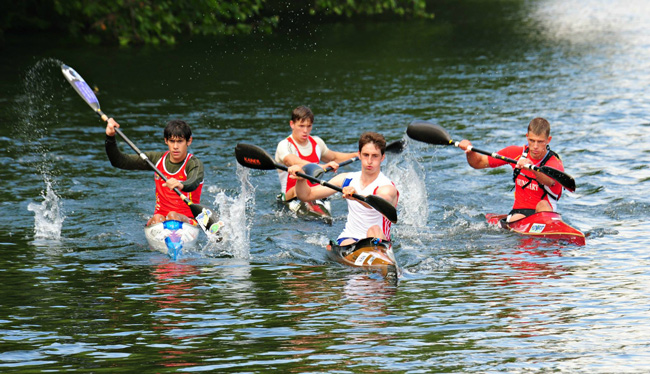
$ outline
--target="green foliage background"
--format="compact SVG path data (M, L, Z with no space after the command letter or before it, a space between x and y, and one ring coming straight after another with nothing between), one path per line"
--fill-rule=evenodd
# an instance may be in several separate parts
M15 2L4 2L0 7L0 37L9 32L49 31L59 33L94 44L174 44L179 35L229 35L255 32L272 33L284 22L295 21L296 17L311 21L322 21L330 19L371 16L429 18L434 16L426 10L426 0L322 0L300 1L276 0L22 0Z

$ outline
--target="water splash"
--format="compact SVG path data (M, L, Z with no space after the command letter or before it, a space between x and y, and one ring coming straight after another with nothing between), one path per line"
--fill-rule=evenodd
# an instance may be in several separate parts
M39 204L33 202L29 204L27 209L35 213L34 228L34 239L60 240L63 222L65 219L60 202L60 198L54 190L50 181L46 179L46 191L40 192L44 200Z
M255 203L255 190L249 180L249 170L237 164L237 175L241 184L241 192L238 196L232 197L228 196L224 191L219 192L215 198L214 204L218 207L219 215L219 220L223 221L225 225L220 231L223 236L223 241L219 243L215 243L209 250L211 252L227 253L236 258L245 259L250 258L250 229L252 222L246 217L253 217L253 214L247 214L247 211L253 211Z
M28 204L28 210L35 213L34 233L36 239L60 240L62 225L65 218L62 210L60 197L56 192L54 186L56 185L54 176L56 172L44 139L47 135L49 125L58 121L57 103L61 101L60 97L61 87L64 82L59 76L61 61L53 58L47 58L39 61L29 69L24 79L23 94L18 97L13 108L17 118L16 135L23 149L19 153L28 156L22 158L29 168L38 172L46 186L40 193L44 200L40 204L33 202Z
M397 187L400 194L399 198L398 207L400 212L399 223L405 226L409 226L422 227L426 226L426 219L428 216L428 199L426 186L424 177L425 173L421 165L416 161L414 156L408 152L404 152L399 156L388 162L385 173L390 177Z

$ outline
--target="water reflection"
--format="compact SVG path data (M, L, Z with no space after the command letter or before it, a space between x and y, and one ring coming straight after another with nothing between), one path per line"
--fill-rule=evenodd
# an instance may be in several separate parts
M390 317L391 302L397 292L397 286L382 277L363 273L350 273L349 269L330 270L318 267L306 269L294 269L284 274L282 286L290 295L287 310L293 311L291 319L296 334L281 345L287 350L292 351L291 357L305 363L292 368L289 372L301 372L315 366L322 367L343 368L348 364L353 364L352 360L383 356L381 350L372 350L383 341L388 342L396 336L382 331L395 319Z

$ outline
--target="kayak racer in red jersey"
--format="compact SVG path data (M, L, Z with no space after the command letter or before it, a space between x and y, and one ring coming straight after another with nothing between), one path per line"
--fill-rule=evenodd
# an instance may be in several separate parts
M515 183L515 197L514 204L507 218L507 222L512 222L531 215L537 212L556 212L557 203L562 193L562 186L552 178L540 172L524 168L524 165L547 166L563 172L564 168L559 155L550 149L549 144L552 138L550 134L550 124L546 119L538 117L533 119L529 124L526 135L528 144L524 146L510 146L496 152L500 155L517 160L517 164L510 164L513 168L513 179ZM485 155L477 153L467 149L472 143L465 139L459 143L458 147L466 151L467 163L475 169L494 168L507 164L508 162Z

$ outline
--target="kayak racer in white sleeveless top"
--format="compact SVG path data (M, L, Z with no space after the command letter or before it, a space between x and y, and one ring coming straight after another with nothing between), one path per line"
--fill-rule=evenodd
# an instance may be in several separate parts
M299 106L292 111L291 118L289 122L292 132L289 136L280 141L277 147L275 155L275 161L288 167L294 165L298 165L302 166L309 163L321 164L323 169L330 167L337 172L340 163L356 156L356 153L345 153L332 151L320 137L310 135L313 128L314 119L314 115L310 108L303 106ZM289 201L295 198L295 180L289 177L287 172L278 169L279 177L281 186L282 200Z
M385 158L386 141L382 135L374 132L365 132L360 136L358 157L361 161L362 170L358 172L338 174L328 182L342 188L342 196L348 200L348 214L345 228L338 238L337 243L342 246L353 244L359 240L368 237L379 238L383 240L390 240L391 222L370 206L353 198L353 193L365 196L374 194L390 202L393 206L397 206L399 194L394 184L381 171L381 164ZM296 179L296 196L303 201L309 201L325 198L337 192L329 187L318 185L310 187L306 180L297 176L296 172L303 172L300 165L292 165L288 171L292 178Z

